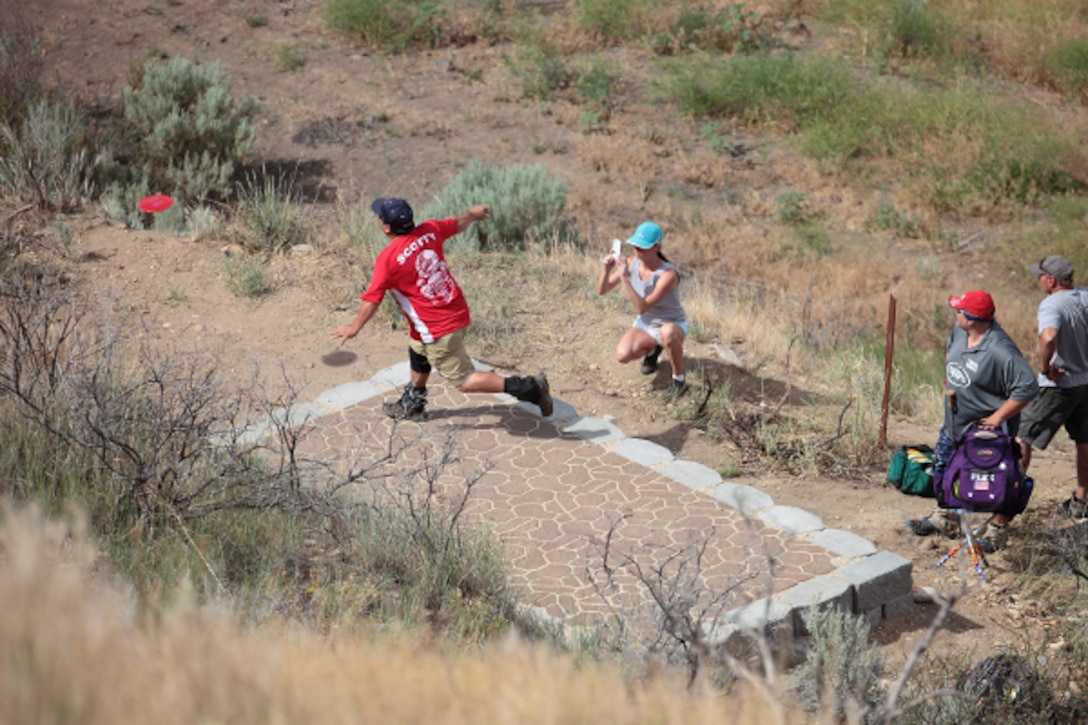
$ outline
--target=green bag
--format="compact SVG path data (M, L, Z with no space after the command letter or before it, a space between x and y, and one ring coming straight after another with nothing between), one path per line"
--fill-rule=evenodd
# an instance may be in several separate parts
M904 494L935 498L933 479L934 452L928 445L916 445L904 446L895 453L890 464L887 475L887 480Z

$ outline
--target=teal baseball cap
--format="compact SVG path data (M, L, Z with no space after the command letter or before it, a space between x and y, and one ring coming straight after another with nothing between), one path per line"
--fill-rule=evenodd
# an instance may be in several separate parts
M637 227L633 236L628 239L627 243L642 249L648 249L656 245L661 243L663 235L661 228L656 223L650 222L644 222Z

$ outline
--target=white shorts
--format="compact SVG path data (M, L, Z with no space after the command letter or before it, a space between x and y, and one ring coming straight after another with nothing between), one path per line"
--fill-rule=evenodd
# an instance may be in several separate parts
M651 336L657 344L661 345L661 326L667 322L657 322L650 324L645 322L640 315L634 322L632 326L645 332ZM674 323L682 329L686 337L690 332L690 325L687 321Z

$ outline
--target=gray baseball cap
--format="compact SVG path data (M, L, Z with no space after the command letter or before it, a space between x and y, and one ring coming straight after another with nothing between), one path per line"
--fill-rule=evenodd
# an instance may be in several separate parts
M1071 279L1074 273L1074 269L1071 263L1064 257L1057 255L1050 255L1030 267L1030 273L1036 276L1040 276L1046 274L1062 280Z

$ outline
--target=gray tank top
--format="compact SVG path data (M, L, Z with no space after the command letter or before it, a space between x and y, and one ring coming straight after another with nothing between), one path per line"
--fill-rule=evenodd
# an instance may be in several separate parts
M641 314L640 318L649 325L659 325L666 322L679 323L686 323L686 315L681 303L678 284L662 297L658 304ZM675 266L667 262L654 272L650 278L645 280L641 279L639 272L641 265L640 260L635 259L629 268L630 281L635 292L644 299L652 293L658 280L666 270L676 270Z

